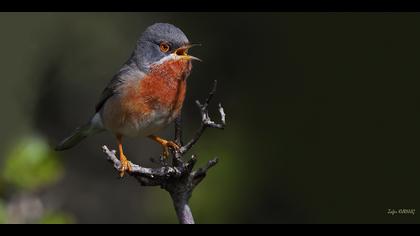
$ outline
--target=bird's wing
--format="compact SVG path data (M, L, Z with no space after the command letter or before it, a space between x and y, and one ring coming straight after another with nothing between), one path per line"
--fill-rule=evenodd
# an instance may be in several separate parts
M119 89L122 84L128 80L135 80L140 79L145 75L135 66L126 64L122 68L111 80L103 91L100 98L98 103L97 103L95 108L95 112L98 112L103 106L108 99L119 92Z
M95 112L98 112L103 106L108 99L109 98L113 96L117 91L117 89L122 82L122 80L119 73L114 76L103 91L99 100L95 107Z

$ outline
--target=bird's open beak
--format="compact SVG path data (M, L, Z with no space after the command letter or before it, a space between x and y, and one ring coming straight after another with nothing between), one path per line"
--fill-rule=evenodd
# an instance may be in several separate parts
M175 54L177 56L183 58L181 59L193 60L202 61L202 60L198 58L191 55L188 55L188 50L192 47L197 46L201 46L201 44L189 44L184 46L183 46L175 50L173 54Z

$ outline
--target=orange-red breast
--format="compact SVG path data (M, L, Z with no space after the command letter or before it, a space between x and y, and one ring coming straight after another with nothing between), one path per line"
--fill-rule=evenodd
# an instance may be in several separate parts
M112 79L104 90L99 101L96 106L95 113L88 123L76 129L74 133L57 145L56 150L63 150L73 147L86 137L105 130L111 131L117 137L121 164L120 172L122 177L125 171L130 171L131 165L123 153L122 142L122 136L132 137L141 136L149 137L162 145L164 150L163 155L168 157L168 147L176 149L180 147L175 143L158 137L153 134L170 123L179 115L184 101L186 90L186 80L192 69L191 60L200 60L188 54L188 49L193 46L182 31L173 25L165 23L157 23L148 27L138 40L135 48L129 59Z

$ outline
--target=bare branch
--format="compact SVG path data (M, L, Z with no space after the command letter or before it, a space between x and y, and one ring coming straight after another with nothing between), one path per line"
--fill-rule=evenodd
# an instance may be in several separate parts
M135 177L144 185L151 186L160 185L160 181L164 179L168 179L175 176L180 176L181 172L175 168L167 166L163 167L155 168L147 168L131 163L132 171L128 174ZM120 166L120 162L117 157L114 150L109 150L107 146L104 145L102 148L104 152L105 152L107 156L109 161L114 165L115 170L119 171Z
M182 129L182 119L181 114L176 118L175 123L175 141L178 145L183 146L183 142L182 137L183 134Z
M217 80L215 80L213 86L213 87L206 100L204 104L202 104L197 100L196 99L196 103L200 110L201 114L201 123L200 127L196 132L192 139L185 145L181 147L180 152L182 154L183 154L190 150L195 143L199 140L201 136L208 127L212 128L223 129L225 129L224 128L226 124L225 118L226 116L223 108L220 102L219 105L219 110L218 108L221 118L221 123L216 123L212 121L208 113L208 106L216 91L217 85Z
M219 104L219 112L221 117L222 127L223 125L222 129L225 127L226 123L225 119L226 115L222 106L220 102Z
M205 102L204 107L205 105L204 109L207 109L207 105L208 106L216 91L217 87L217 80L214 80L212 89L209 94Z
M218 163L218 158L216 158L207 162L206 166L203 167L193 172L192 172L194 188L196 186L203 180L207 173L207 171Z

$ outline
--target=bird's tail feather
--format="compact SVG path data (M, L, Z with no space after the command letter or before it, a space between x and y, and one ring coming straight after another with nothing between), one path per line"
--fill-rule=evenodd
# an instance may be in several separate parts
M58 144L55 148L56 151L60 151L72 148L80 142L85 138L89 136L99 132L103 130L94 127L91 122L90 122L86 124L77 128L73 133Z

